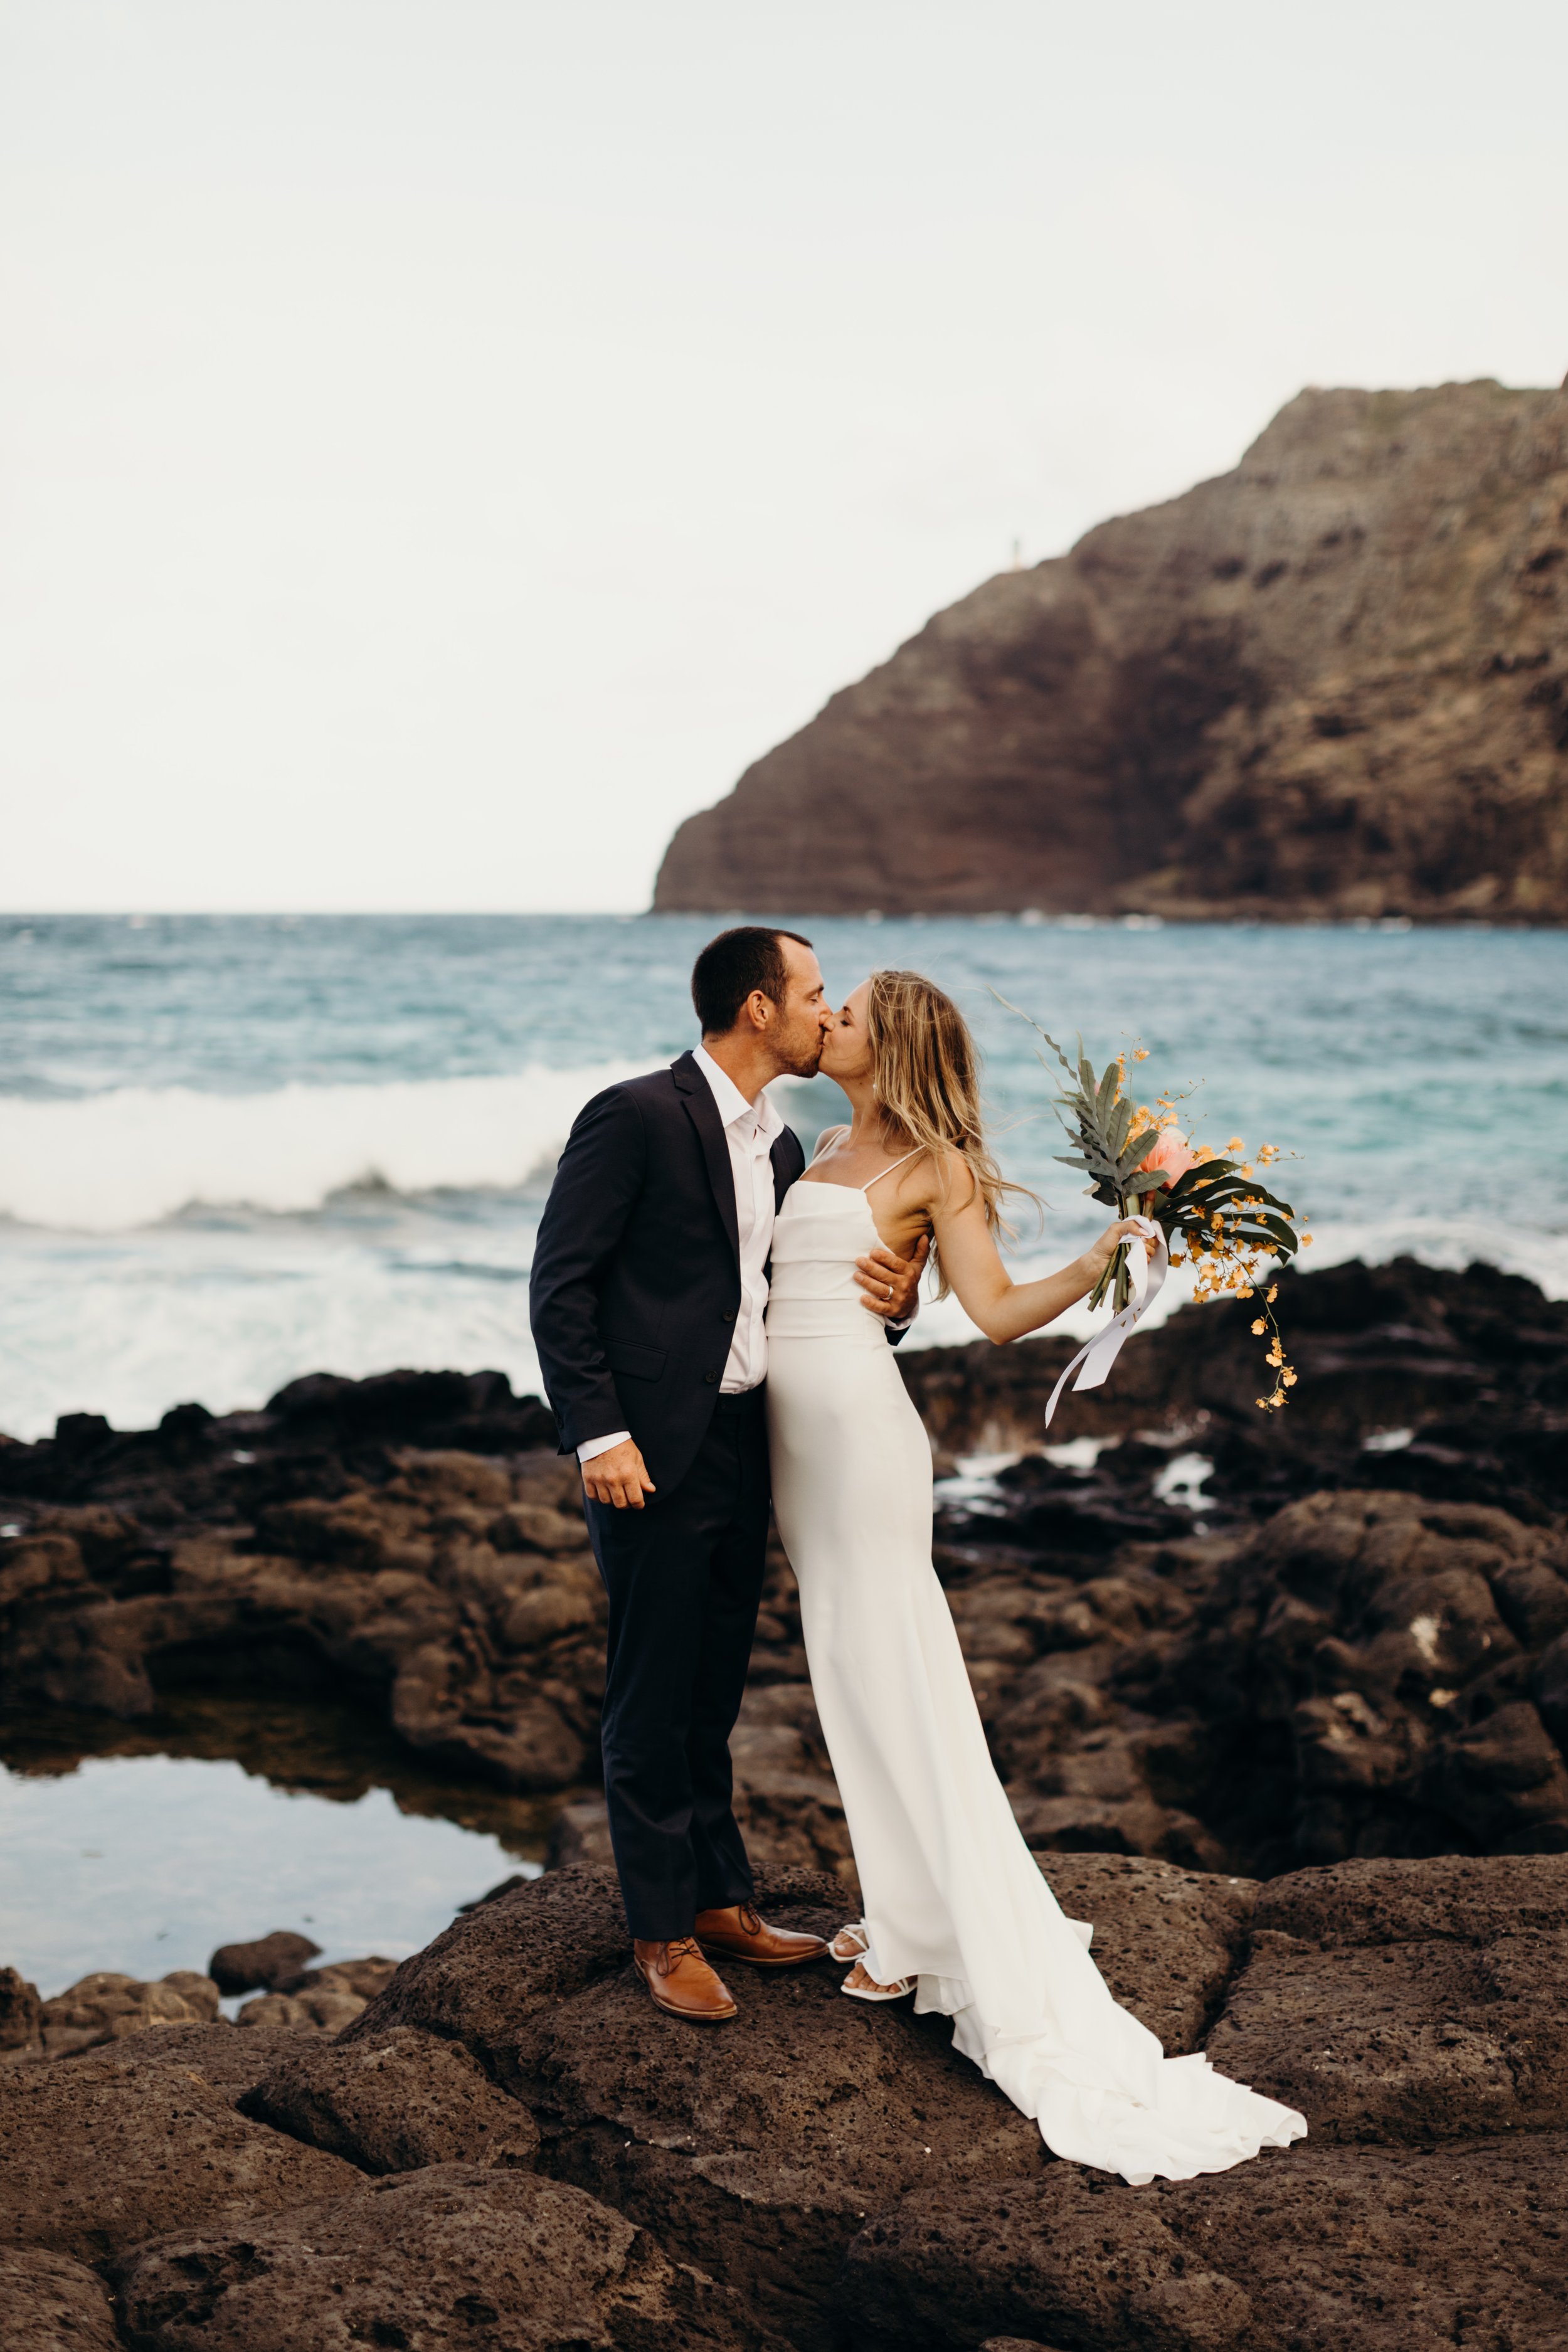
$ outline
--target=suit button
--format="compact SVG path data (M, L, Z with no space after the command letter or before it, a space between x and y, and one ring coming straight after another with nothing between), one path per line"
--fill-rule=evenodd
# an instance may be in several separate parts
M727 1323L733 1318L735 1310L730 1309L720 1309L719 1314L719 1319Z
M706 1384L716 1384L720 1378L720 1373L715 1370L711 1370L703 1375Z

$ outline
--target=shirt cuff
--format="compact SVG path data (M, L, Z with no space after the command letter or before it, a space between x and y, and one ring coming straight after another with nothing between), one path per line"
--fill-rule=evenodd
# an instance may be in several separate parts
M576 1450L579 1465L585 1465L595 1457L628 1440L630 1436L629 1431L622 1430L581 1443Z

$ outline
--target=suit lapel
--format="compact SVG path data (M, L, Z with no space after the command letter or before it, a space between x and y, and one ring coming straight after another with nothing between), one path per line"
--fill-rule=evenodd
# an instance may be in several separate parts
M805 1167L804 1150L793 1130L785 1126L772 1146L770 1156L773 1175L776 1214L792 1185L797 1181Z
M733 1172L726 1135L710 1089L689 1051L681 1055L672 1066L672 1076L700 1139L712 1193L738 1270L739 1265L738 1223Z

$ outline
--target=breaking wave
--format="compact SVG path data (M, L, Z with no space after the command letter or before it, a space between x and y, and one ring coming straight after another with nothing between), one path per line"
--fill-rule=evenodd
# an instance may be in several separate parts
M226 1096L184 1087L124 1087L64 1101L8 1097L0 1107L0 1212L25 1224L104 1234L154 1224L192 1206L240 1207L281 1213L310 1213L353 1186L375 1183L403 1194L515 1188L556 1155L583 1104L602 1087L648 1067L646 1061L563 1069L531 1066L510 1076L331 1086L291 1084L271 1092Z

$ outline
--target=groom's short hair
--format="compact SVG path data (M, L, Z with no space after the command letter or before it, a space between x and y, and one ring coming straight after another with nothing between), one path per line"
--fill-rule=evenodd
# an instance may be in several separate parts
M787 964L780 943L787 940L810 949L812 942L791 930L742 925L720 934L704 948L692 969L691 988L693 1004L704 1035L726 1034L733 1028L742 1005L753 992L760 991L774 1003L782 1003L788 985Z

